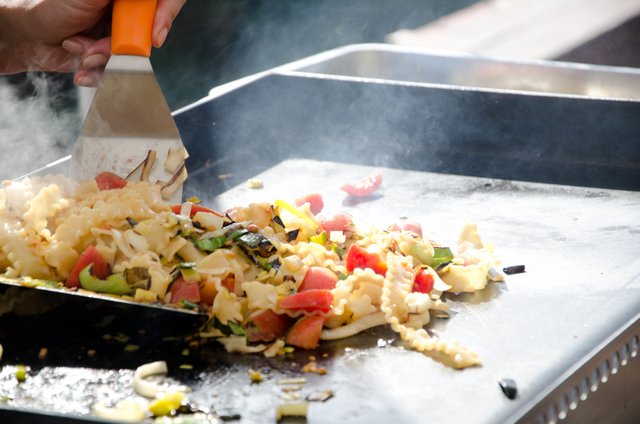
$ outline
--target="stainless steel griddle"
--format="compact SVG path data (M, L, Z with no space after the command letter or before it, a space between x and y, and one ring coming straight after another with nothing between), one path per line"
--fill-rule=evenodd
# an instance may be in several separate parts
M423 52L368 45L336 50L214 89L209 96L174 115L191 157L185 196L197 195L219 209L259 200L290 199L313 190L323 193L328 210L344 209L362 219L385 225L407 218L420 221L439 240L454 240L463 221L477 221L484 239L493 241L505 265L525 264L528 271L472 295L448 296L453 318L433 321L428 330L444 338L457 340L480 353L484 366L460 371L450 370L427 356L404 349L391 331L382 327L346 340L326 343L314 354L329 371L326 376L309 375L302 395L331 388L336 397L310 407L309 422L559 422L632 422L640 415L640 366L638 362L640 293L639 231L640 227L640 130L637 70L542 62L528 63ZM34 368L32 379L18 387L7 366L0 373L0 396L12 397L0 405L0 416L25 423L83 420L96 397L126 397L133 368L150 360L167 359L171 377L195 388L191 397L199 407L229 418L239 414L242 422L270 422L281 393L279 377L298 376L310 353L272 360L227 354L214 344L204 344L182 356L186 343L182 338L191 326L166 323L160 332L151 331L142 319L132 319L128 309L104 310L104 305L94 304L89 308L78 305L36 317L0 316L0 342L6 347L2 364L26 363ZM343 182L375 170L385 173L382 190L362 203L348 200L338 188ZM516 400L506 399L497 384L501 378L514 378L519 390ZM250 367L268 372L267 382L250 386L246 372ZM535 87L502 83L505 75L520 75L519 81L535 81ZM248 190L244 180L256 176L264 180L264 190ZM42 346L50 348L46 360L37 358ZM139 348L125 351L127 343Z

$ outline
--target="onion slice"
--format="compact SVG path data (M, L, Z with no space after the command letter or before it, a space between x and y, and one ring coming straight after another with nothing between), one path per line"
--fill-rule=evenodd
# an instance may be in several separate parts
M168 182L163 184L161 189L161 193L162 197L166 200L170 199L173 195L182 185L186 179L188 174L187 173L185 164L183 163L178 170L172 177Z
M149 181L149 174L155 162L157 154L155 150L149 150L144 160L138 165L124 178L128 181Z
M165 169L170 172L174 172L178 170L184 163L184 162L189 156L187 151L183 146L175 150L169 149L164 165Z
M119 402L113 407L108 407L102 402L96 402L92 407L92 414L98 417L114 421L125 422L141 422L145 420L146 416L145 411L139 403L132 399L126 399Z
M155 362L149 363L142 365L135 370L133 384L133 388L136 393L147 398L153 398L162 388L156 383L145 380L145 378L154 375L166 375L168 371L166 361L157 361Z

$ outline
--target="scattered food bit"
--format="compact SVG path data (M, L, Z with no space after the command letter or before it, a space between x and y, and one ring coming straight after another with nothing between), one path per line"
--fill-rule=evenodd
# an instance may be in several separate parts
M38 357L40 360L44 360L47 357L48 353L48 349L45 347L43 347L39 350Z
M241 414L237 413L224 413L222 414L218 414L218 417L223 421L233 421L240 420L241 418Z
M247 187L251 189L260 189L264 188L264 185L263 180L255 178L251 178L247 180Z
M328 358L329 356L329 354L327 353L323 353L322 356L322 358Z
M306 378L302 377L299 377L295 378L286 378L278 380L277 384L282 385L295 385L306 384L307 380Z
M151 413L155 416L167 416L174 413L180 407L185 396L183 392L170 392L150 403L148 408Z
M379 188L382 182L382 174L378 173L365 177L355 181L343 184L340 188L348 194L352 196L361 197L369 196Z
M28 374L27 369L24 365L17 365L16 367L15 376L18 382L22 383L22 382L26 381L27 377Z
M504 378L499 381L500 388L507 398L512 399L514 399L517 395L517 388L516 384L514 380L509 378Z
M95 356L97 352L95 349L89 349L88 351L87 349L87 353L86 351L88 357L95 357Z
M503 268L503 272L508 275L523 273L525 272L525 265L513 265L515 266L510 266Z
M225 180L230 178L234 175L231 173L224 173L226 174L222 174L218 175L218 178L222 180Z
M219 421L214 417L205 413L201 412L197 412L193 414L182 415L167 417L158 417L152 422L155 424L217 424Z
M311 361L316 361L316 357L312 355L308 357L308 360Z
M286 392L282 394L281 394L280 398L284 401L291 402L297 401L301 399L301 396L299 392Z
M449 312L441 310L436 310L434 313L434 317L438 319L449 319L450 317L450 316Z
M189 356L190 352L189 349L185 349L187 348L183 349L181 353L183 357L184 356Z
M195 204L197 204L201 203L201 199L199 197L195 196L188 198L187 201L188 202Z
M125 351L130 352L137 351L139 348L139 346L134 344L127 344L124 348Z
M383 348L387 346L387 343L385 339L379 338L377 341L377 347L379 348Z
M1 344L0 345L0 361L2 358L3 352L3 348Z
M320 375L325 375L327 372L326 368L321 366L318 366L317 362L313 361L311 361L306 364L302 367L303 372L310 373L316 373Z
M308 402L299 402L297 403L285 403L278 406L276 410L276 421L280 421L283 417L306 417L308 410Z
M154 375L166 375L168 369L165 361L159 361L145 364L137 368L134 373L133 388L136 393L144 397L151 398L155 397L160 390L160 386L153 382L145 380L145 378Z
M248 370L249 377L252 383L259 383L265 380L263 376L259 371L251 369Z
M488 272L488 279L494 282L502 282L505 280L505 276L503 272L501 272L494 267L491 267Z
M308 395L307 394L306 400L308 401L319 402L324 402L333 397L336 394L331 390L324 390L326 391L315 392Z
M113 407L109 407L102 402L97 402L92 406L91 411L92 414L97 417L109 420L123 422L142 422L146 417L143 407L137 402L132 399L126 399L119 402Z
M179 364L179 369L186 370L192 370L194 368L192 364L181 364L180 366Z
M284 392L293 392L302 390L303 386L304 385L288 385L283 387L280 389Z

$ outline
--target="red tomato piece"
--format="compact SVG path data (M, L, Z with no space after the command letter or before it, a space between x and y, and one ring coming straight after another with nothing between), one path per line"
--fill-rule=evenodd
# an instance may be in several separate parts
M284 335L289 327L291 322L291 318L285 314L277 314L270 310L264 310L255 314L250 317L250 321L254 325L249 327L248 334L249 341L253 342L260 341L271 341Z
M383 260L379 254L370 252L363 248L355 244L352 244L347 252L346 259L346 269L350 272L357 268L363 269L370 268L377 274L384 276L386 275L387 267L386 261Z
M392 224L387 227L388 231L393 232L400 232L402 230L400 226L396 224Z
M338 279L335 273L329 269L316 266L312 266L307 272L298 290L298 292L315 289L321 289L330 290L335 288Z
M208 280L204 280L199 283L199 287L201 302L207 305L211 306L216 297L217 291L214 283Z
M353 217L349 214L345 212L337 212L332 218L326 219L321 219L321 226L322 230L328 233L331 231L346 231L350 229L353 221Z
M301 197L295 200L295 205L298 207L302 206L305 203L309 203L311 212L315 215L321 212L324 206L323 198L322 198L321 194L317 193L312 193Z
M113 173L109 172L102 172L95 177L95 180L100 191L101 190L119 189L127 186L127 180Z
M201 212L211 213L219 217L223 217L225 216L213 210L203 206L196 204L192 204L190 214L190 218L193 218L196 213ZM178 215L180 214L182 205L178 204L170 206L171 210L174 214Z
M106 262L102 257L97 249L92 244L85 249L78 259L67 278L65 285L70 288L79 287L79 274L84 268L91 264L93 265L92 271L93 275L101 279L105 279L110 273L109 265Z
M221 282L222 285L227 288L227 289L230 293L234 293L235 291L235 278L234 274L228 274Z
M173 282L170 288L171 298L171 303L179 303L184 300L194 303L199 303L201 298L199 284L195 281L191 282L187 282L181 275Z
M418 292L427 294L431 292L433 288L434 284L434 277L429 273L426 270L422 269L414 276L414 281L412 291L414 292Z
M381 186L382 180L382 174L378 173L374 174L360 179L359 180L344 184L340 188L348 194L352 196L361 197L368 196L375 192Z
M289 331L286 338L286 342L287 344L305 349L312 349L318 346L321 333L324 321L324 317L315 314L314 316L304 317L298 320Z
M329 290L317 289L312 289L287 296L281 300L279 304L281 308L292 310L303 310L309 312L320 311L324 313L328 312L331 308L333 301L333 296Z
M404 231L410 231L415 233L422 237L423 234L421 224L417 222L409 221L411 222L406 222L402 227Z

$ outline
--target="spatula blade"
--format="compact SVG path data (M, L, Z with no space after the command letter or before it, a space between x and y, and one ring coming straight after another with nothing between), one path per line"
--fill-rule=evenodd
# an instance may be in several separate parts
M127 175L145 159L149 150L156 150L157 160L148 179L152 182L170 180L174 173L165 169L163 165L170 149L175 150L183 147L179 132L152 69L149 58L143 56L121 55L112 55L88 112L79 137L72 151L71 176L77 179L91 179L101 172L108 171L123 177ZM181 190L172 198L180 200Z

